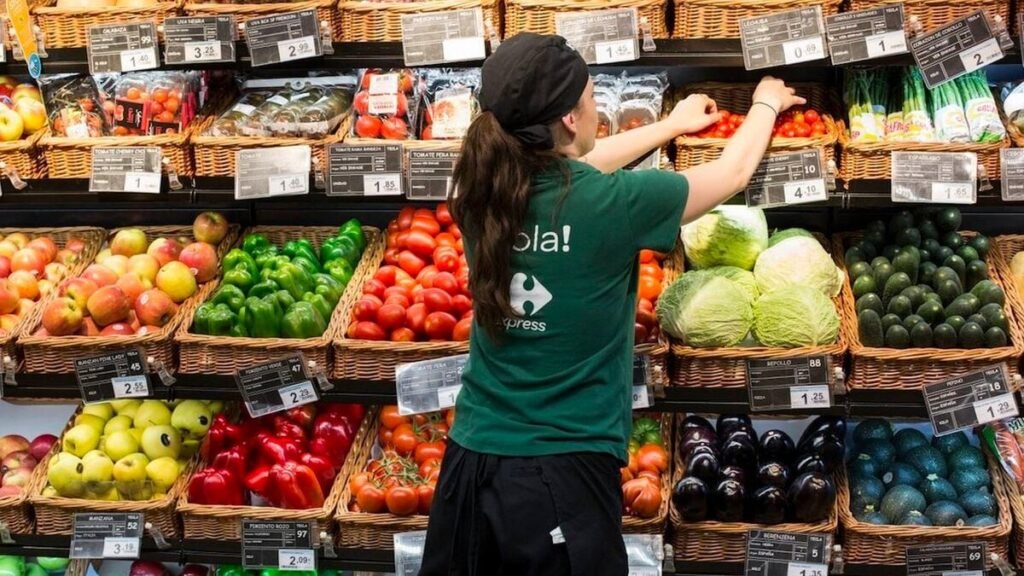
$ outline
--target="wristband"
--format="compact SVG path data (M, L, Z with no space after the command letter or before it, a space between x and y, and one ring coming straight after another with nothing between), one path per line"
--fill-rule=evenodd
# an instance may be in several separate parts
M755 101L751 104L753 105L759 105L759 104L769 108L775 115L777 117L779 113L776 109L769 104L766 103L762 101Z

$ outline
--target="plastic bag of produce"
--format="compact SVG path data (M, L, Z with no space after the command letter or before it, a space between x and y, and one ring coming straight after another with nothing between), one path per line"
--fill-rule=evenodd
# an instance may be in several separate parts
M1019 417L990 423L983 429L983 438L993 454L996 454L1003 468L1016 482L1020 489L1024 492L1024 438L1024 419Z
M988 143L998 143L1004 138L1006 133L999 116L995 101L989 88L986 77L983 71L979 70L961 77L955 81L956 86L965 99L965 112L971 140L975 142Z
M850 137L853 142L876 142L882 139L884 135L884 127L879 125L877 113L872 100L872 95L876 93L875 82L881 82L882 75L879 71L869 70L854 70L848 76L844 98L847 104L850 123Z
M941 141L948 142L971 142L971 136L965 112L964 102L960 92L953 82L935 87L931 92L931 105L932 115L934 119L937 138Z
M40 77L39 82L51 130L55 136L78 138L85 138L109 135L109 127L104 114L99 90L93 78L85 74L60 74Z
M927 91L919 69L915 67L903 70L903 87L904 95L903 114L905 130L905 140L916 142L932 142L936 140L936 132L929 112Z
M1012 88L1008 86L1003 89L1001 94L1003 101L1003 109L1009 120L1020 130L1024 131L1024 82Z

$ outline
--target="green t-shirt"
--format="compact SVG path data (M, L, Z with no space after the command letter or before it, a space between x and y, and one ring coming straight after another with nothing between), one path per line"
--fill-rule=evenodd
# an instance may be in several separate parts
M601 172L587 164L570 160L571 185L567 191L564 174L558 170L536 176L526 220L513 248L511 302L519 317L505 319L505 339L496 344L479 325L473 327L469 358L462 377L463 386L456 402L457 417L451 435L457 443L473 451L506 456L536 456L576 452L604 452L624 460L631 427L631 388L638 273L637 255L641 248L670 251L677 237L689 186L683 175L659 170ZM473 239L465 238L466 251L472 251Z

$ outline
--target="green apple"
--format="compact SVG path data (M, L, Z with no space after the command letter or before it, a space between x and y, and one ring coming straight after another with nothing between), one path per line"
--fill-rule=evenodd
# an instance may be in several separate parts
M98 450L95 450L88 453L81 459L84 467L82 478L85 483L88 491L95 494L101 494L107 492L111 486L111 482L113 479L113 469L114 463L108 455Z
M25 576L48 576L48 572L38 564L34 563L26 563Z
M114 409L108 402L101 402L103 403L88 404L83 407L82 412L84 414L88 414L95 415L106 421L113 417L115 413Z
M168 457L175 459L180 455L182 444L181 437L177 430L170 426L166 425L156 425L144 429L141 445L143 451L149 459L157 459L163 457Z
M144 429L150 426L169 425L171 420L171 412L164 402L157 400L145 400L139 407L134 418L134 427L140 429Z
M124 415L117 415L106 422L102 434L109 435L115 432L131 429L133 425L133 419Z
M142 437L144 429L134 428L127 430L133 437L137 443L141 445Z
M52 498L60 497L60 493L52 485L48 485L42 490L41 495L45 497Z
M170 425L180 431L182 437L193 439L200 439L205 436L212 422L213 415L208 406L199 400L184 400L173 411Z
M168 457L163 457L152 460L146 467L146 472L155 490L166 493L177 480L180 474L180 469L178 463L174 458Z
M126 409L132 409L133 406L135 411L142 404L142 400L138 399L121 399L119 400L113 400L109 402L114 411L118 415L122 415ZM134 417L134 413L133 415L130 417Z
M0 556L0 576L23 576L26 568L26 563L24 557L12 556Z
M48 572L58 572L66 570L71 561L67 558L51 557L37 557L36 560L39 565Z
M90 493L92 500L105 501L118 501L122 499L114 482L106 485L104 489L94 493Z
M80 458L90 451L96 449L99 443L100 437L100 431L90 425L85 424L81 424L73 427L65 433L62 442L62 447L64 451Z
M182 448L178 458L181 460L187 461L193 457L198 452L201 445L201 440L187 439L182 441Z
M216 415L224 411L225 405L224 401L220 400L208 400L204 401L207 405L212 414Z
M80 414L75 418L74 425L87 425L96 429L98 433L102 434L106 423L106 420L98 416L91 414Z
M110 459L115 462L131 454L139 452L139 443L130 430L121 430L107 436L104 442L103 450Z
M72 498L79 497L84 494L84 485L83 478L84 466L80 458L70 453L63 452L54 455L50 460L47 475L48 481L56 490L60 496Z
M147 488L146 467L149 463L149 459L143 454L135 453L118 460L114 465L113 474L118 492L127 499L144 499L136 497Z

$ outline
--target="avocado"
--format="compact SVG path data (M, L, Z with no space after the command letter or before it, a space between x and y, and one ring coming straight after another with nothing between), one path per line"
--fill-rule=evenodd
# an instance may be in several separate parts
M927 322L920 316L916 314L910 314L904 318L902 324L908 331L912 331L915 326L922 323L927 325Z
M889 277L884 286L882 297L883 302L887 307L889 302L907 288L913 285L909 276L903 272L896 272Z
M974 248L969 245L964 245L955 251L958 256L968 263L979 260L979 254Z
M898 252L899 248L894 244L889 244L884 247L881 254L891 262L896 256Z
M945 259L942 265L955 271L960 282L962 288L966 286L966 264L962 258L954 254Z
M874 246L879 247L886 244L886 238L884 226L882 229L866 229L864 230L862 239L863 241L872 243Z
M907 210L901 210L892 216L889 221L887 229L892 238L896 238L899 232L907 228L912 228L915 224L915 219L913 214Z
M877 256L877 249L876 245L868 241L862 240L854 245L860 249L865 258L865 262Z
M937 285L936 292L939 296L944 306L951 304L955 299L961 296L962 292L958 281L951 279L944 279L940 280L936 278Z
M934 274L938 267L934 262L928 261L923 261L919 267L919 282L932 286L933 282Z
M910 299L912 308L915 311L924 301L925 290L919 286L911 286L901 292L901 295L905 296Z
M872 309L864 309L858 315L858 334L862 344L867 347L884 347L884 331L882 327L882 322L877 312Z
M856 312L859 313L866 309L873 310L880 316L884 313L884 307L880 298L877 293L869 293L857 298L855 306Z
M1008 336L1001 328L995 327L991 327L985 331L984 338L984 345L988 348L998 348L1008 346Z
M918 228L924 242L931 240L936 240L939 236L939 232L933 221L928 220L918 223Z
M960 329L966 323L966 319L964 317L957 315L953 315L955 316L950 316L945 319L945 324L948 324L954 331L954 335L958 333Z
M933 330L933 345L937 348L949 349L957 347L958 339L958 334L949 323L939 323Z
M917 348L928 348L933 346L933 331L930 325L926 322L922 320L921 322L913 326L910 331L911 345Z
M938 264L936 265L941 265L946 259L955 254L953 250L946 246L941 246L939 250L930 252L932 256L932 262Z
M985 319L988 326L993 327L997 327L1006 332L1009 328L1008 320L1001 304L994 303L982 304L978 312L979 315Z
M886 330L885 337L885 341L886 347L898 349L904 349L909 347L911 343L910 335L909 331L901 325L897 324L890 327Z
M915 253L908 251L903 251L898 254L892 264L893 268L898 272L905 272L911 280L911 284L916 284L918 280L919 257Z
M976 323L968 321L960 330L958 334L958 342L960 347L966 349L981 348L985 346L984 330Z
M883 332L887 331L892 326L898 325L902 326L902 319L898 316L894 314L886 314L881 317L881 321Z
M954 232L959 230L962 220L960 210L954 207L946 207L938 211L933 218L937 229L941 232Z
M903 318L909 315L913 312L913 306L911 301L907 296L897 295L890 299L886 310L887 312Z
M945 308L944 313L946 317L957 315L967 317L976 312L980 307L980 299L976 296L970 293L965 293L957 297L957 298Z
M979 325L983 330L987 330L989 326L988 321L980 313L970 314L966 319L967 322L971 322Z
M870 264L872 268L876 268L882 265L891 265L891 261L887 257L883 256L877 256L871 260Z
M1005 294L1002 288L990 280L982 280L972 288L971 293L978 297L982 305L997 304L1001 307L1005 305Z

